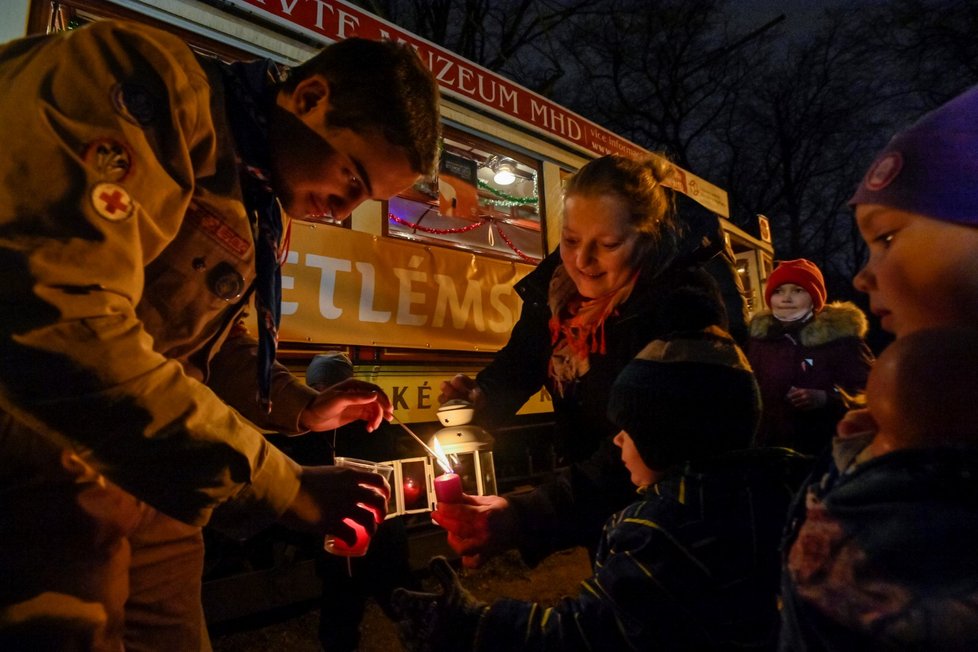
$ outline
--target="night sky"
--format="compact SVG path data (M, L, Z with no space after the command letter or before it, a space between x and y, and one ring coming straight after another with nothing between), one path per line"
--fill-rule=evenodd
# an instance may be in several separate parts
M734 26L748 31L764 24L782 14L786 17L780 28L787 34L802 34L825 9L836 5L839 3L814 0L729 0L728 9Z

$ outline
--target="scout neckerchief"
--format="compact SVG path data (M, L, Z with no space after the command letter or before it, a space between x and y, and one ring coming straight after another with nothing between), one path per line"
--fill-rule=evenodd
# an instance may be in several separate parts
M548 302L552 316L549 323L552 351L549 367L549 374L559 395L563 396L567 386L590 370L590 353L606 354L604 323L630 295L638 277L638 273L633 274L624 285L600 297L590 299L582 297L563 266L558 266L550 282Z
M275 359L281 310L281 279L282 249L283 221L281 208L270 182L270 154L268 149L266 108L276 90L278 71L270 61L244 62L220 66L225 78L227 115L235 143L244 205L251 219L256 252L256 307L258 327L258 404L268 414L271 410L270 389L272 370Z

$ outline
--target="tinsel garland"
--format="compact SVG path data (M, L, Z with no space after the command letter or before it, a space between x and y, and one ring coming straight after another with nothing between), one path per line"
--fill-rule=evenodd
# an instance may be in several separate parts
M488 224L492 227L491 221L487 219L462 227L447 229L438 229L430 227L424 227L419 224L410 222L389 212L388 216L389 220L413 230L431 234L442 235L462 233L470 231ZM520 259L527 263L537 265L541 260L529 256L519 249L505 233L498 223L494 225L496 231L507 245L515 252Z
M495 205L508 206L515 206L536 205L540 200L536 197L518 197L501 191L482 180L478 180L478 186L483 189L499 197L500 199L493 199L487 200Z
M541 259L536 259L528 256L515 245L506 235L498 224L495 225L497 232L504 241L517 255L521 259L527 263L535 265L539 263Z
M464 227L445 229L439 229L428 227L424 227L417 223L412 223L397 216L390 212L388 216L391 221L403 226L422 232L442 235L469 232L484 225L487 220L480 221Z

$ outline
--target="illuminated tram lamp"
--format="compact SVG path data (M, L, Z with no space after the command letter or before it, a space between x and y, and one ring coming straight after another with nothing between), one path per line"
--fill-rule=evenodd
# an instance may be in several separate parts
M498 161L493 169L494 173L493 180L497 185L511 185L516 179L516 166L515 162L507 158L503 158Z

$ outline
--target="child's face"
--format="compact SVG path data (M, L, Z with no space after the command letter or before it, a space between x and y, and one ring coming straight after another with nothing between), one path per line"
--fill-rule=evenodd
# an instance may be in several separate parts
M639 454L632 439L626 431L622 430L615 437L613 441L621 450L622 460L631 475L631 482L638 487L646 486L656 483L659 474L647 466Z
M881 318L881 327L899 337L924 328L954 324L969 325L978 321L978 228L936 220L917 214L877 205L859 205L856 210L856 219L861 235L869 246L869 260L854 280L854 287L869 295L871 311Z
M813 309L813 301L811 295L802 287L793 283L784 283L776 288L772 293L770 302L773 314L777 318L783 320L796 320L806 315Z

